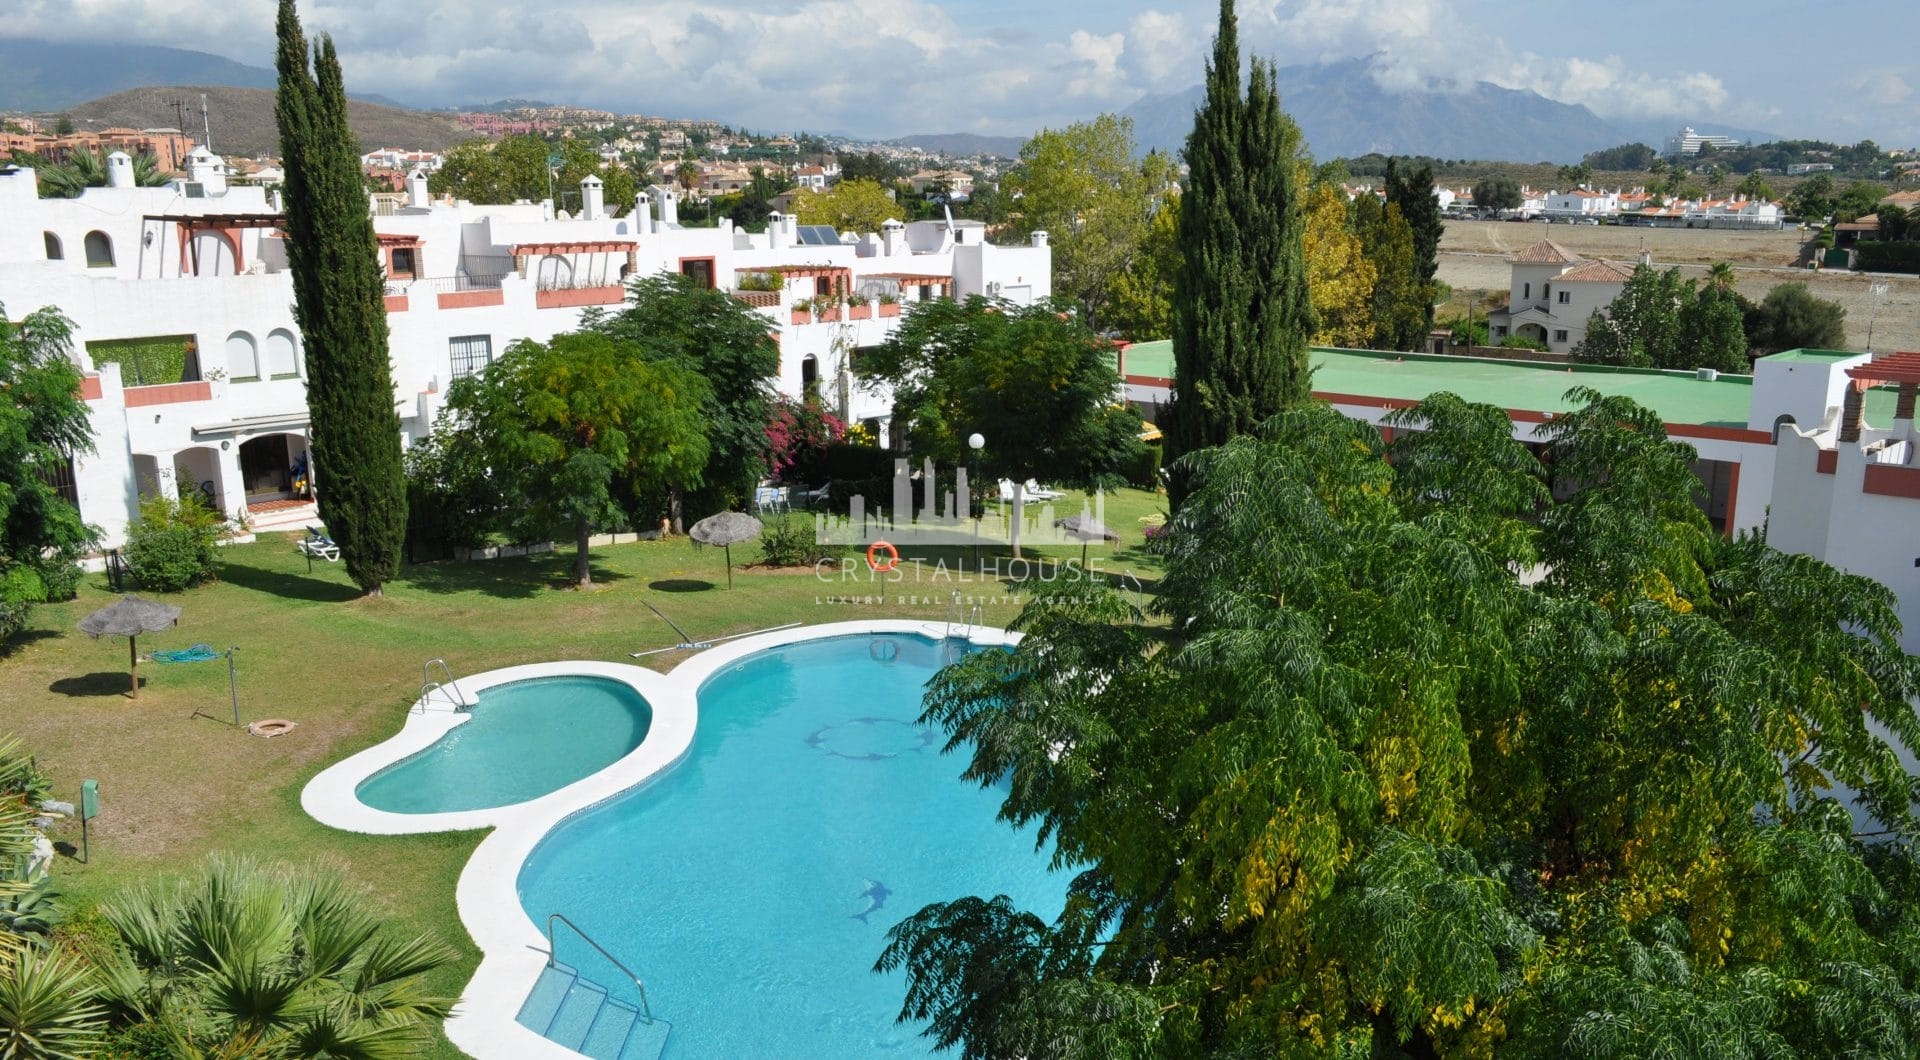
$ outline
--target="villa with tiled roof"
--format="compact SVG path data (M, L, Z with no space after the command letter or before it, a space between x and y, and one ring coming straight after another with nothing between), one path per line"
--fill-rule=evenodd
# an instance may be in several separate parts
M1634 269L1630 264L1582 258L1550 240L1540 240L1511 257L1510 301L1489 314L1489 338L1495 345L1514 335L1534 339L1556 354L1569 352L1584 339L1588 321L1594 312L1604 310L1618 295Z

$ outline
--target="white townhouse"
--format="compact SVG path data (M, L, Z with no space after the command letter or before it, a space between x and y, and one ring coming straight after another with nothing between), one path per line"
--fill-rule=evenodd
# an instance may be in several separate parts
M1595 191L1581 186L1564 192L1550 190L1546 196L1544 213L1553 221L1596 221L1617 215L1621 208L1618 192Z
M1544 240L1529 246L1511 259L1510 297L1508 303L1488 313L1489 339L1494 345L1511 336L1532 337L1552 352L1566 353L1583 341L1591 314L1605 310L1632 276L1633 266L1622 263L1581 258L1552 241Z
M228 185L219 159L201 152L185 178L163 188L135 188L127 155L109 156L109 184L74 199L40 199L33 169L0 167L0 303L13 320L50 305L70 317L97 451L76 456L61 482L88 521L102 528L108 548L119 544L143 494L197 487L220 509L262 528L311 522L315 510L293 495L292 469L307 456L306 370L277 203L262 187ZM489 205L431 200L424 171L416 169L400 204L373 217L385 274L395 405L407 444L429 433L453 378L483 369L517 339L545 340L576 326L587 307L620 305L628 277L672 271L732 292L763 315L782 352L775 386L786 395L816 393L836 411L885 431L891 397L855 386L849 368L857 351L886 340L906 303L947 296L990 295L1025 304L1051 295L1051 252L1043 232L1021 247L994 246L977 223L888 222L880 233L842 234L776 214L766 233L679 226L676 190L656 185L630 203L607 204L599 179L583 180L578 216L556 213L551 202ZM777 281L772 290L738 291L743 273Z

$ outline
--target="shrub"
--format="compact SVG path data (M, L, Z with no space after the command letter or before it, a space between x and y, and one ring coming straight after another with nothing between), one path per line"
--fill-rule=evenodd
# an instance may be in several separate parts
M1537 339L1521 335L1510 335L1499 343L1499 348L1514 349L1525 349L1539 351L1544 351L1548 348L1545 343Z
M50 556L39 564L37 568L45 591L47 602L71 601L76 595L84 573L78 563L72 557Z
M406 532L406 550L410 562L425 562L450 557L455 549L479 547L485 544L501 503L476 446L464 445L458 436L438 429L426 439L410 447L403 457L408 493L408 522Z
M784 516L766 521L759 541L764 565L777 567L798 566L812 566L824 560L838 560L845 552L845 546L818 543L816 538L813 519Z
M143 588L164 592L179 591L215 578L215 548L224 531L224 520L195 494L187 493L176 499L160 496L147 499L141 503L139 518L130 529L125 554L128 566Z

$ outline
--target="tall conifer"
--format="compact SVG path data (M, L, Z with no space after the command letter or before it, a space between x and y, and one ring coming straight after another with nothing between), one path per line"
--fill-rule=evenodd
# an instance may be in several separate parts
M1189 173L1181 195L1178 234L1184 261L1175 276L1173 313L1174 395L1169 415L1168 459L1227 441L1310 395L1309 337L1316 326L1306 284L1301 203L1304 172L1297 126L1281 112L1271 65L1255 59L1248 87L1243 90L1233 0L1222 0L1214 53L1208 65L1205 100L1185 147ZM1171 490L1176 505L1184 490L1177 474Z
M340 547L350 576L369 595L380 595L382 585L397 573L404 540L406 500L384 304L384 283L354 138L348 126L343 79L333 42L324 34L312 50L312 66L293 0L281 0L278 13L278 88L276 107L286 179L287 248L295 295L295 313L306 347L310 436L320 515Z
M1425 163L1409 174L1401 177L1395 159L1389 158L1384 184L1384 189L1388 205L1395 205L1413 232L1415 275L1420 285L1419 291L1409 293L1422 307L1422 329L1413 344L1394 347L1400 349L1419 349L1424 343L1426 332L1433 328L1435 281L1438 265L1438 249L1444 228L1439 202L1434 193L1434 177L1431 163Z

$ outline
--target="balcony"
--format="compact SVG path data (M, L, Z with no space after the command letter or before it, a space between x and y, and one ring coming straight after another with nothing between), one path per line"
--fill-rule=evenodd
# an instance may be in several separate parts
M424 294L433 293L438 309L446 310L504 305L503 281L505 273L491 273L480 275L469 274L416 280L409 289Z
M192 382L126 387L124 391L124 403L127 408L157 405L208 401L212 399L211 382Z
M625 287L616 284L612 285L542 287L535 292L535 306L542 309L621 304L625 297Z

